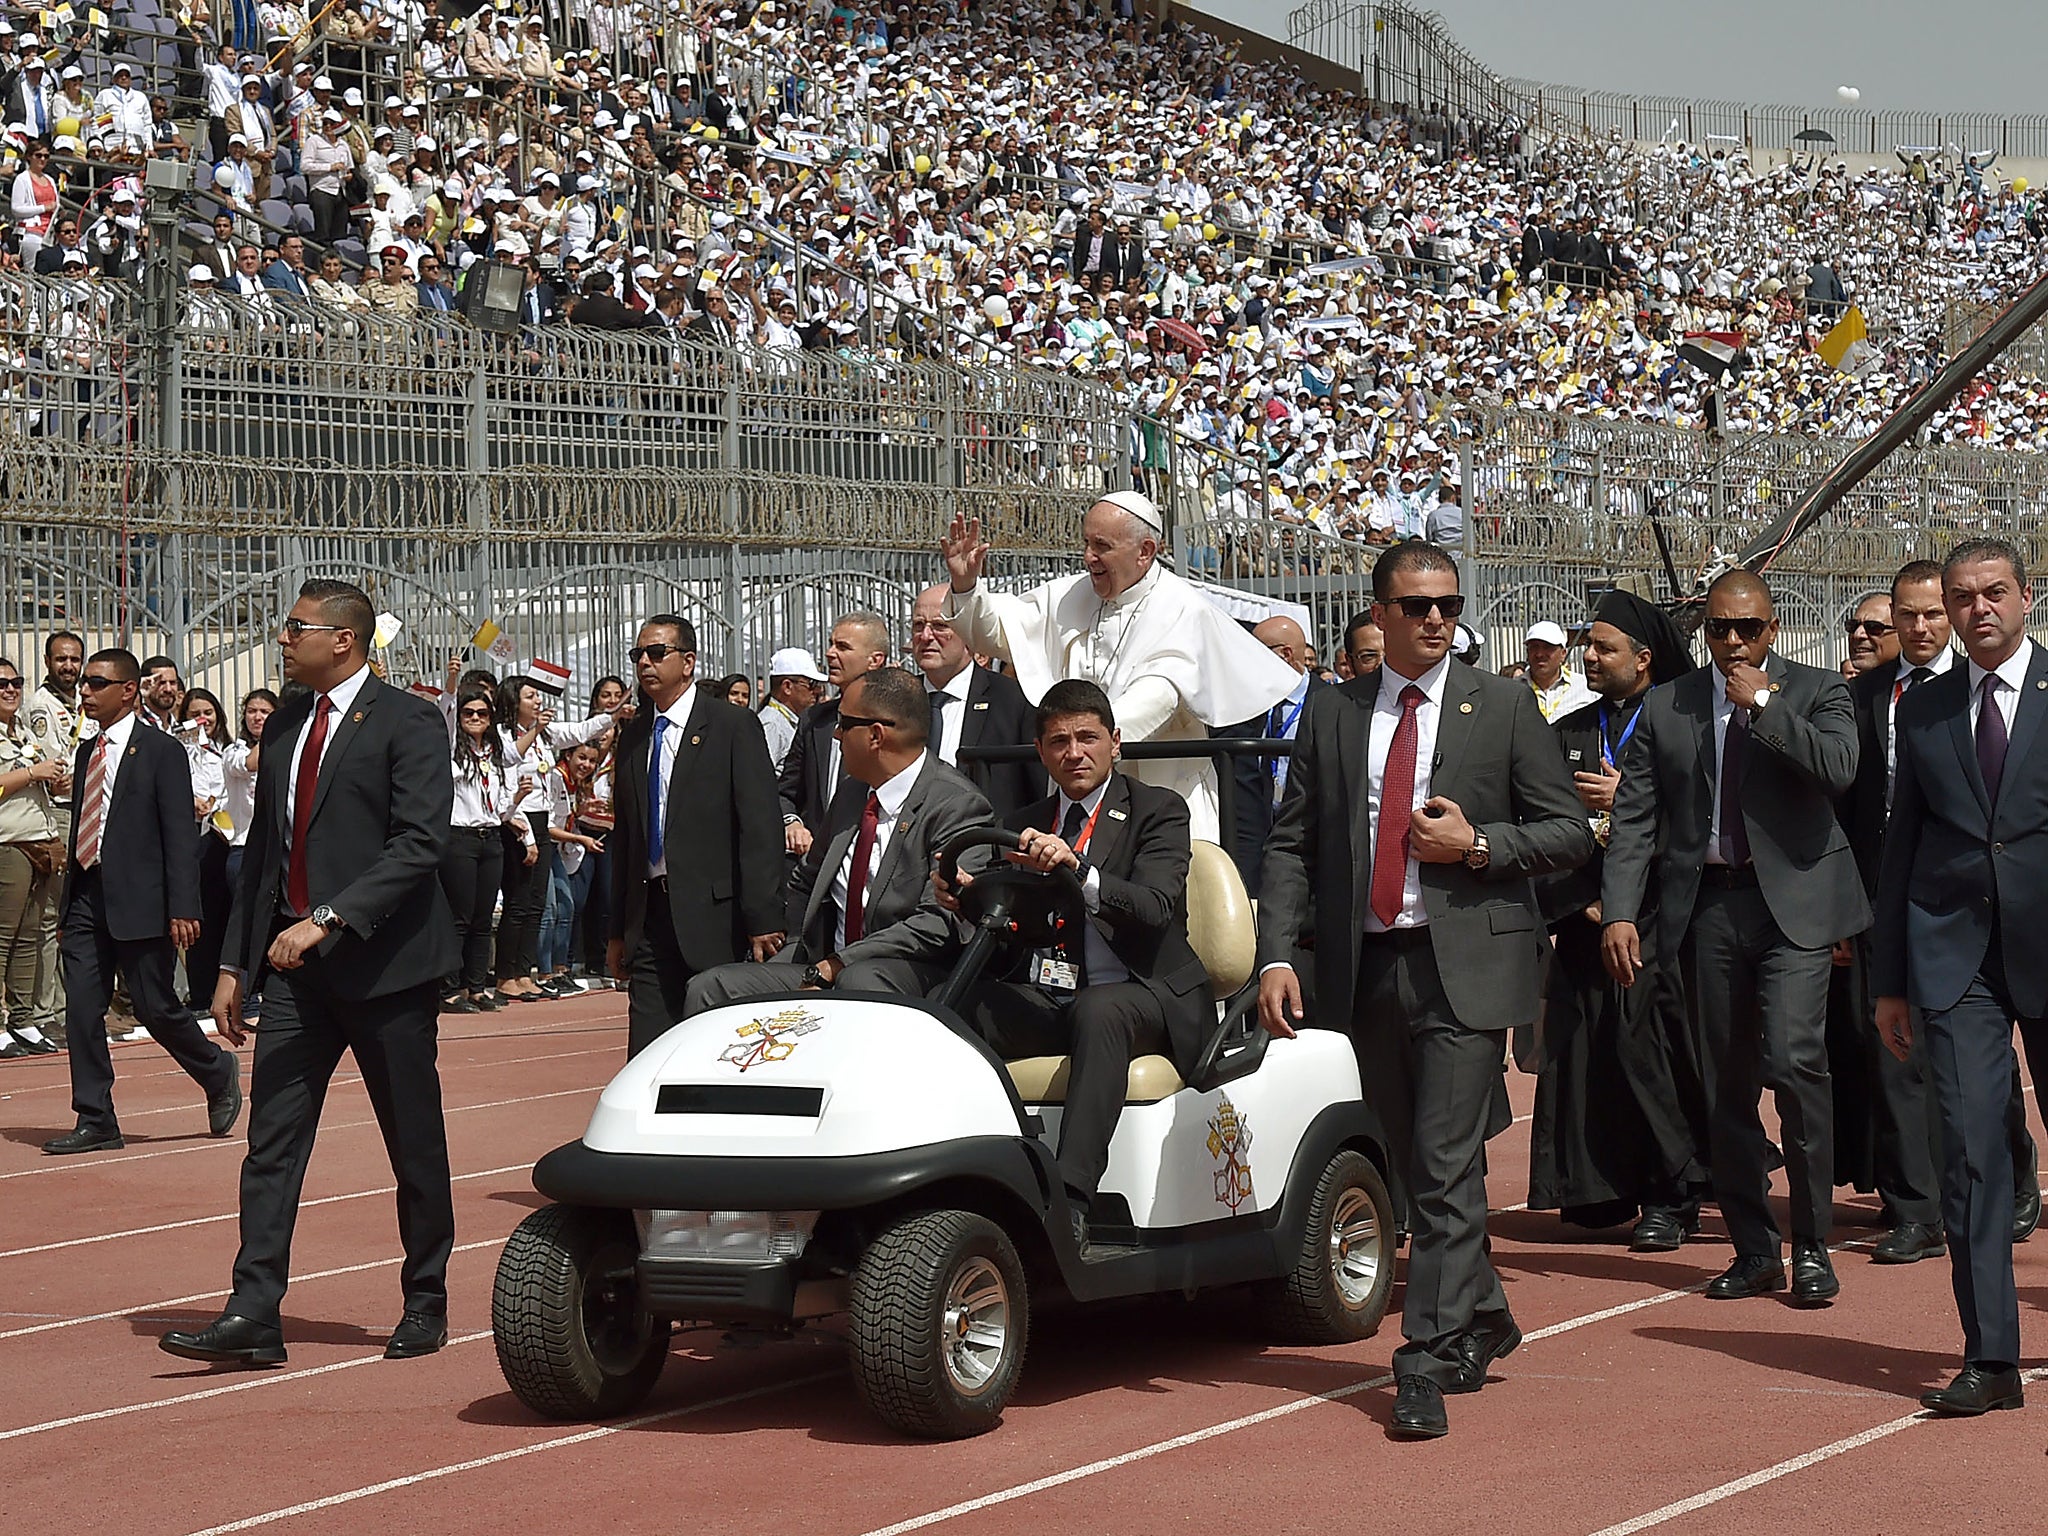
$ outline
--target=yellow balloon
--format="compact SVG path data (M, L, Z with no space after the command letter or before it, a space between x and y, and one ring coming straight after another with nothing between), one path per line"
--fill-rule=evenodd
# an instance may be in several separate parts
M2028 189L2030 183L2026 177L2022 176L2013 178L2012 185L2013 192L2018 195L2024 195Z
M1218 235L1217 227L1212 223L1205 223L1202 227L1202 238L1207 242L1212 242L1216 240Z
M1256 117L1252 110L1247 109L1241 113L1239 121L1242 126L1248 128L1252 126Z
M1171 232L1177 229L1181 221L1180 215L1176 211L1168 210L1161 216L1161 225L1164 230Z
M931 158L924 154L918 154L913 161L913 167L916 173L921 176L928 174L931 170L932 164Z
M55 137L72 136L78 136L81 131L81 120L76 117L66 117L56 121L54 125Z
M714 127L706 125L703 131L706 140L712 142L716 142L720 136L719 131Z

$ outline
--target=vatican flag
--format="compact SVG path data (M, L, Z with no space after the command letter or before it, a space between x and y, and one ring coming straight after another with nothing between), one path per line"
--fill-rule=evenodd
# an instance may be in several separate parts
M1872 350L1868 342L1866 325L1860 309L1852 306L1818 343L1817 350L1824 361L1839 371L1853 375L1862 371L1868 364Z

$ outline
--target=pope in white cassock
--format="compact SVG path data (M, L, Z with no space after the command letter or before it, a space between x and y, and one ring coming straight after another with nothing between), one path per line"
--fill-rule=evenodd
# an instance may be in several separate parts
M1093 680L1109 694L1124 741L1209 741L1208 727L1259 717L1288 695L1299 680L1295 673L1190 584L1158 563L1163 528L1154 503L1138 492L1121 491L1102 496L1089 508L1082 523L1084 572L1015 595L990 592L981 577L991 547L982 537L979 521L956 517L942 545L951 587L941 612L975 652L1007 658L1026 697L1035 704L1053 683L1067 678ZM1190 807L1192 837L1219 841L1219 809L1214 761L1207 756L1122 763L1124 773L1181 794Z

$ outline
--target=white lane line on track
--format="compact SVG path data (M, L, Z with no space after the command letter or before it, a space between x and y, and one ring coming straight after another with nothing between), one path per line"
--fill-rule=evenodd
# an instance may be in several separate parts
M1392 1374L1381 1374L1109 1457L866 1532L863 1536L899 1536L1119 1468L1331 1402L1392 1384ZM1529 1344L1704 1291L1707 1280L1692 1286L1665 1291L1528 1331L1523 1342ZM1862 1239L1830 1249L1862 1246L1875 1239Z
M239 1211L231 1211L196 1218L0 1251L0 1260L64 1250L131 1238L187 1229L238 1219ZM395 1193L395 1186L376 1187L300 1201L300 1210ZM529 1170L531 1162L454 1175L451 1182L461 1182Z
M841 1373L828 1371L763 1385L708 1400L658 1412L481 1457L404 1476L208 1528L191 1536L228 1536L283 1520L332 1508L385 1493L535 1455L574 1446L824 1381Z
M1851 1435L1619 1523L1601 1529L1593 1536L1632 1536L1780 1479L1806 1470L1913 1427L1934 1421L1934 1415L1917 1411ZM2023 1373L2023 1381L2035 1382L2048 1375L2048 1369L2036 1369Z
M225 1294L219 1286L204 1292L141 1303L93 1314L63 1318L0 1332L0 1341L58 1331L93 1323L121 1319L135 1319L141 1314L218 1299ZM310 1282L399 1265L403 1261L401 1255L291 1276L291 1284L295 1289ZM506 1239L501 1237L458 1244L451 1252L460 1253L502 1246ZM5 1314L44 1316L40 1314Z
M230 1148L239 1150L244 1144L242 1137L208 1138L200 1144L96 1159L90 1154L54 1159L47 1165L0 1174L0 1181L55 1174L82 1168L106 1169L140 1161ZM444 1116L526 1104L577 1095L595 1096L602 1091L602 1084L444 1108ZM322 1133L377 1125L373 1118L321 1126Z

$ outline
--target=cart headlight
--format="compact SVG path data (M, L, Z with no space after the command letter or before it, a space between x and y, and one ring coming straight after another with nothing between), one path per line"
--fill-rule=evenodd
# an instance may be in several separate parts
M758 1263L797 1258L804 1252L820 1212L706 1211L653 1210L635 1212L643 1257L710 1260Z

